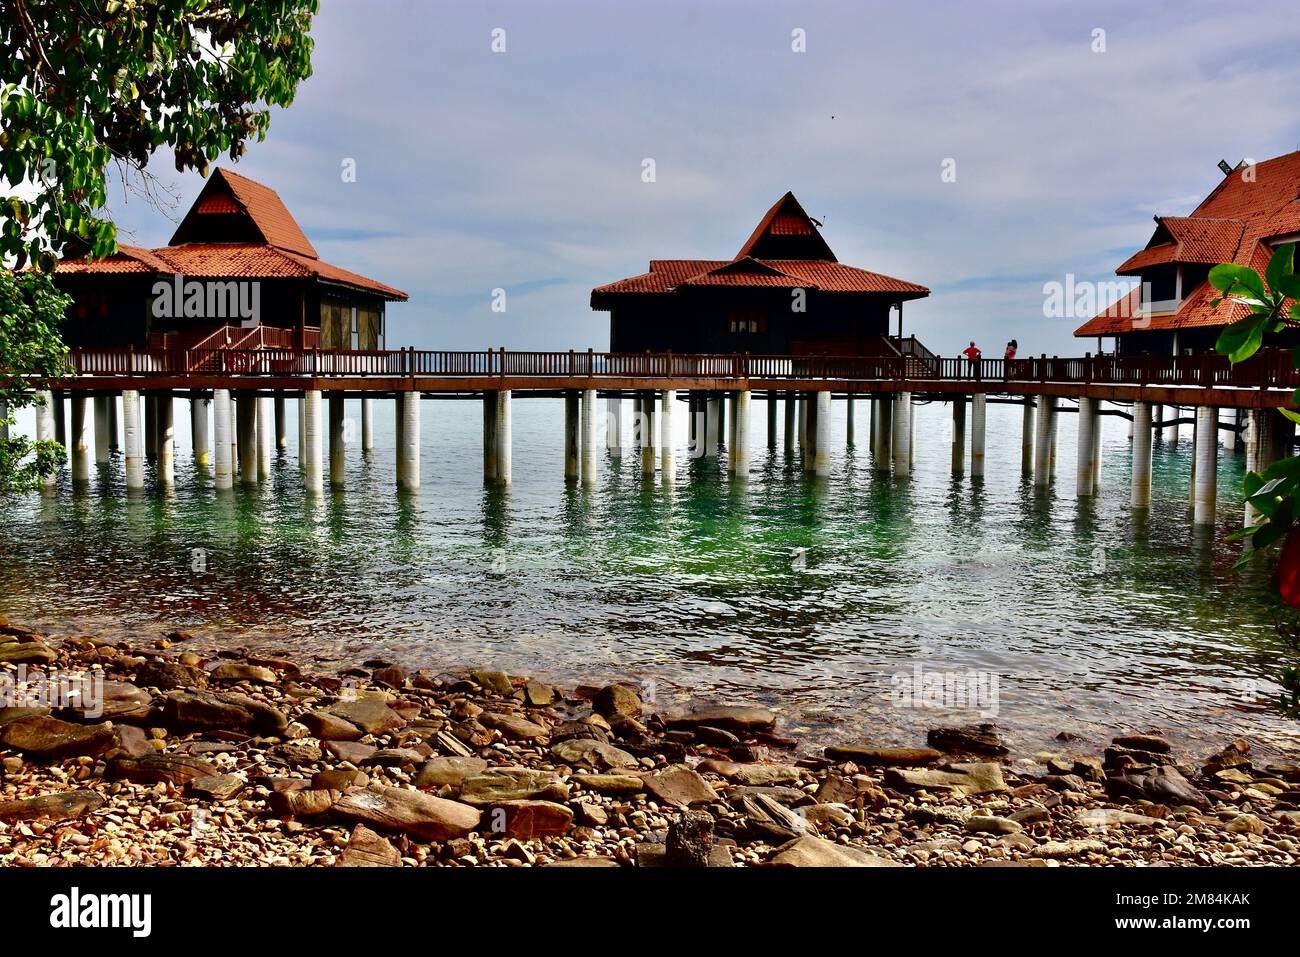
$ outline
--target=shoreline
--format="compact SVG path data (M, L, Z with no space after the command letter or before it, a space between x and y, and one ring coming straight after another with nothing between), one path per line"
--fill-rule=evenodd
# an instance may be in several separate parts
M328 674L307 663L206 648L184 633L136 642L46 635L0 619L0 675L83 673L91 679L81 704L49 710L0 706L0 865L123 864L168 865L710 866L1289 865L1300 863L1300 766L1292 754L1261 759L1240 739L1212 755L1178 753L1159 735L1120 735L1099 755L1077 741L1060 740L1052 753L1011 752L992 725L936 729L908 746L884 745L863 728L857 741L828 746L789 737L774 712L756 705L714 705L686 712L644 701L636 683L561 688L494 670L434 675L371 658ZM102 691L102 714L93 705L93 686Z

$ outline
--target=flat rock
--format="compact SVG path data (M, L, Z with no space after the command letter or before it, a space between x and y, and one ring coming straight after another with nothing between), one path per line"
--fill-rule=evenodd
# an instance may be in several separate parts
M712 803L718 800L718 795L710 785L694 770L682 765L676 765L645 776L644 781L646 789L662 803L680 807L688 807L695 804Z
M339 715L326 711L317 711L305 714L298 719L309 731L312 735L322 740L349 741L357 741L366 734L361 728Z
M1148 827L1163 823L1155 818L1118 809L1110 808L1091 808L1080 811L1076 814L1074 819L1076 823L1089 827L1131 826Z
M1172 766L1163 766L1146 773L1117 774L1107 777L1104 782L1107 794L1114 798L1128 798L1136 800L1149 800L1156 804L1177 805L1192 805L1198 807L1207 807L1210 803L1207 797L1197 789Z
M165 782L175 784L184 784L195 778L216 776L220 773L217 768L208 762L196 757L173 754L153 754L138 759L118 758L110 763L109 768L112 777L124 779L137 783L154 783Z
M966 830L976 833L990 833L1003 835L1017 833L1023 829L1021 824L1013 820L990 815L972 815L965 823Z
M438 756L430 759L423 764L414 782L418 789L447 787L460 788L466 779L481 774L489 767L485 760L474 757L450 756Z
M514 688L509 675L504 672L496 671L478 670L470 673L471 679L480 686L483 690L497 695L508 696L513 694Z
M164 691L183 689L203 690L208 684L208 673L201 668L188 666L178 661L160 658L147 661L136 672L135 679L138 684Z
M586 789L600 793L617 794L637 793L645 790L645 784L641 775L631 774L604 773L573 776L570 780Z
M240 662L227 662L219 665L210 672L210 678L215 681L226 682L246 682L262 684L275 684L278 680L276 673L268 667Z
M463 837L478 827L481 817L479 810L461 802L446 800L415 790L374 785L369 788L349 791L332 807L335 814L346 819L366 824L379 830L406 833L425 840L444 841Z
M388 840L369 828L362 824L357 824L349 836L348 844L336 862L336 866L345 867L401 867L401 854Z
M990 724L963 728L939 728L930 730L927 735L927 743L932 747L950 753L963 753L993 756L1003 756L1010 753Z
M141 721L151 714L153 699L149 693L128 682L105 680L97 686L92 678L85 678L69 692L77 703L70 707L60 710L60 715L71 720L129 722Z
M210 801L223 801L232 799L242 791L247 782L239 775L231 773L191 778L186 786L187 793L199 799Z
M375 746L353 741L337 741L329 740L322 742L322 750L340 760L358 766L362 764L379 750Z
M638 693L627 685L616 683L601 688L592 698L592 707L595 712L607 718L617 715L635 718L641 717L643 705Z
M769 865L787 867L897 867L902 865L897 862L876 856L853 846L838 844L811 834L806 833L779 847L768 861Z
M173 691L166 695L163 702L163 714L169 725L194 730L209 730L214 729L246 732L257 731L268 734L279 735L288 727L288 717L276 707L239 694L228 694L200 691Z
M744 732L771 729L775 724L776 716L770 709L754 706L707 706L694 709L688 713L667 718L666 725L670 728L692 728L702 725L723 728L727 730Z
M78 818L104 804L104 798L96 792L87 790L78 790L51 794L0 803L0 822L15 822L37 820L63 821Z
M943 757L943 753L932 748L924 747L877 747L866 744L846 744L827 747L824 752L826 757L836 761L851 761L861 765L891 767L913 767L931 764Z
M568 807L558 803L542 800L518 800L495 803L486 812L487 827L492 833L525 840L549 836L556 836L566 833L571 827L574 815Z
M572 738L561 742L551 747L551 753L557 760L574 766L601 770L638 767L637 758L626 751L612 745L588 738Z
M75 756L95 757L116 746L117 738L111 723L85 725L66 722L47 715L19 719L8 724L0 732L0 744L31 757L42 758L55 758Z
M1139 735L1126 735L1113 738L1113 743L1121 747L1155 753L1168 754L1171 750L1171 744L1161 736L1137 734Z
M315 817L333 810L342 797L342 793L336 790L307 787L280 791L273 791L269 800L271 806L279 815L298 817Z
M546 727L519 715L504 713L486 712L478 717L483 725L500 731L503 736L511 740L527 741L547 738L549 733Z
M383 701L374 696L363 696L351 701L344 701L334 704L325 710L331 714L341 717L367 734L382 734L404 727L407 722Z
M49 664L57 661L57 652L38 642L8 642L0 644L0 663L25 664Z
M600 856L586 856L554 861L542 866L547 867L560 867L573 868L596 867L620 867L619 863L613 858Z
M536 799L566 801L569 796L569 787L561 782L558 774L552 771L513 767L499 767L465 779L461 788L460 799L469 805L484 806L511 801Z
M796 783L801 777L800 770L794 766L775 764L754 764L709 760L704 760L697 767L698 771L715 773L737 784L754 787L760 787Z
M45 707L10 706L0 707L0 729L16 721L34 717L45 717L50 715L50 709Z
M883 782L885 786L898 790L924 789L929 790L949 790L959 794L974 795L1009 790L1002 777L1000 765L993 763L950 764L946 769L910 769L890 768L886 770Z

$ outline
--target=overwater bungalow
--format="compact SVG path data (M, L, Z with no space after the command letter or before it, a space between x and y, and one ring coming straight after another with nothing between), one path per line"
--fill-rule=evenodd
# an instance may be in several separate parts
M1221 161L1222 179L1188 216L1154 216L1156 226L1146 246L1125 260L1115 272L1140 281L1131 292L1077 329L1076 337L1096 339L1099 353L1109 338L1117 355L1184 355L1211 352L1222 328L1246 315L1246 306L1234 303L1212 306L1219 293L1208 282L1209 269L1220 263L1235 263L1256 269L1262 275L1272 252L1282 244L1300 239L1300 151L1268 160L1234 167ZM1300 342L1296 329L1269 336L1269 344L1293 346Z
M66 342L73 347L177 349L210 348L381 349L385 347L385 305L408 298L405 292L322 260L307 236L273 189L228 170L215 169L165 247L150 249L123 244L115 255L98 261L64 260L58 264L54 281L74 299L62 331Z
M610 312L610 350L616 352L747 353L758 355L885 355L898 352L902 336L902 303L928 296L929 290L921 285L840 263L814 221L789 191L771 207L733 258L720 260L652 259L645 273L597 287L591 293L591 309ZM897 312L896 336L890 337L891 316Z

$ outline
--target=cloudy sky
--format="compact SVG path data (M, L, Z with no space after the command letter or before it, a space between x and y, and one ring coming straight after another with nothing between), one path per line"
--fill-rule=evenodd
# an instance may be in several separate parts
M1043 284L1073 274L1081 280L1113 281L1113 268L1151 235L1153 213L1185 214L1218 181L1217 160L1263 159L1300 148L1300 24L1290 4L1020 2L832 3L747 0L450 3L425 0L321 0L312 79L235 169L277 189L324 258L406 289L412 301L390 308L390 344L441 348L598 349L608 347L607 315L588 309L592 286L645 271L650 258L725 258L733 255L763 212L788 188L818 220L839 260L928 285L933 295L906 307L906 327L934 350L952 355L972 337L994 353L1013 335L1024 351L1063 354L1095 346L1070 336L1077 321L1043 318ZM163 245L174 227L159 211L115 194L112 209L131 243ZM197 174L178 175L162 155L153 169L179 192L182 212L202 184ZM492 289L507 289L507 312L491 311ZM355 159L356 182L343 182L342 165ZM656 181L641 179L646 158L655 160ZM504 30L505 53L491 49L495 29ZM806 53L791 49L795 30L806 36ZM948 159L955 160L955 183L941 177Z

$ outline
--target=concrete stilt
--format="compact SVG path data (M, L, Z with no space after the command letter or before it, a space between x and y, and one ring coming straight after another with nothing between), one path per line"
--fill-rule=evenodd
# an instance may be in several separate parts
M98 464L107 464L110 460L110 444L108 414L108 408L111 397L101 396L94 399L94 421L95 459Z
M270 480L276 424L274 420L274 408L273 399L269 396L256 398L257 418L257 449L259 478L264 481Z
M144 400L144 426L143 430L145 459L149 461L155 461L157 452L157 414L158 398L153 395L145 395Z
M283 393L276 393L273 399L275 431L275 454L287 450L287 428L285 399Z
M793 454L797 443L797 421L798 401L795 393L786 393L784 400L784 415L783 446L787 455Z
M814 474L823 477L830 475L831 448L830 443L832 393L828 391L816 393L815 398Z
M157 479L161 486L174 486L175 472L175 449L174 400L173 395L169 392L158 397L157 414L158 418Z
M597 394L595 389L583 390L581 410L582 481L584 485L593 486L597 483L597 415L596 410ZM653 444L653 439L643 431L642 442Z
M323 492L323 451L324 443L323 398L320 390L309 390L304 392L302 400L304 427L304 440L301 453L304 487L308 493L317 494Z
M1179 425L1175 421L1179 416L1179 410L1177 406L1170 405L1164 407L1163 412L1172 422L1164 427L1163 439L1166 444L1173 444L1177 443L1179 436Z
M911 445L912 435L912 411L911 404L912 396L910 392L898 392L894 399L893 446L893 455L894 473L898 476L910 476L912 461Z
M985 460L987 408L987 396L983 393L979 393L972 396L971 419L971 464L970 473L973 478L983 477L985 473Z
M1052 465L1054 437L1052 431L1057 398L1053 396L1040 395L1037 399L1037 409L1034 445L1034 457L1033 480L1036 487L1045 488L1050 484L1053 471Z
M1194 480L1193 520L1196 525L1213 525L1215 521L1217 486L1217 454L1218 450L1217 423L1218 409L1213 407L1197 407L1194 446L1196 469Z
M1251 409L1249 415L1250 424L1247 453L1248 467L1251 471L1262 472L1273 463L1276 449L1275 426L1274 415L1270 409ZM1245 506L1245 526L1253 526L1259 521L1260 513L1248 502Z
M511 390L501 390L496 393L496 400L494 404L494 425L493 432L496 449L495 455L496 465L495 483L508 487L512 481L512 423Z
M811 393L804 396L802 401L804 433L803 432L802 455L803 469L805 473L814 474L816 469L817 441L818 436L817 430L818 407L815 394Z
M122 393L124 462L127 490L138 490L144 488L144 476L141 420L139 391L127 390Z
M212 400L195 394L190 400L192 447L194 461L197 468L205 471L210 465L209 439L209 408Z
M1035 418L1036 409L1034 397L1025 395L1022 413L1022 433L1021 466L1022 474L1029 474L1033 472L1034 458Z
M954 396L952 406L951 467L954 475L963 475L965 468L966 396Z
M855 396L851 393L846 396L846 444L852 447L855 443Z
M401 421L398 454L401 465L398 471L398 488L404 491L413 491L419 488L421 481L420 453L421 449L421 393L413 391L399 393L396 402L398 414ZM507 400L506 424L507 440L510 426Z
M1050 478L1055 479L1057 472L1057 439L1059 423L1059 402L1054 400L1049 404L1048 415L1048 456Z
M874 440L873 463L876 470L887 472L891 469L893 433L893 402L891 397L885 396L875 400L877 407L875 415L876 428Z
M330 484L335 488L342 488L346 485L345 430L345 397L343 392L333 391L328 395Z
M486 484L494 484L497 480L498 472L497 457L498 447L496 437L497 418L496 413L497 391L485 391L482 398L483 456L483 477ZM398 425L400 429L400 404Z
M122 446L118 409L118 396L110 395L107 402L108 424L108 444L110 451L120 451Z
M705 427L704 456L717 458L721 445L722 399L717 396L709 396L705 401L705 413L704 423Z
M1097 400L1095 419L1093 430L1093 456L1094 470L1093 483L1094 495L1100 494L1102 471L1102 456L1105 418L1102 414L1104 400Z
M300 470L305 471L306 465L306 403L305 394L297 399L298 418L298 461Z
M580 398L578 392L567 392L565 398L564 473L566 480L577 481L581 474L580 413Z
M49 390L37 393L37 402L35 410L36 424L36 438L38 442L54 441L54 424L55 402L53 395ZM57 477L53 472L42 477L41 481L44 486L51 487L55 484Z
M672 414L676 399L676 391L666 389L661 392L660 411L660 469L664 484L672 484L675 479L675 448L673 438L673 421Z
M1077 454L1076 463L1076 494L1078 498L1085 498L1094 496L1095 462L1094 458L1095 452L1094 432L1096 425L1096 400L1085 397L1079 399L1078 406Z
M71 400L71 432L69 439L72 467L71 471L73 483L87 483L90 477L90 424L89 417L91 400L83 394L75 394Z
M807 430L809 412L808 409L809 403L802 395L798 400L798 443L801 448L806 448L808 441L808 428Z
M734 422L732 447L730 450L731 470L733 477L742 482L748 482L750 474L750 431L751 393L748 389L734 392L733 407Z
M62 390L53 390L49 393L51 397L50 408L50 415L53 421L54 439L67 451L70 445L68 437L64 412L64 396Z
M777 393L769 392L767 399L767 447L772 450L778 447L778 402Z
M232 428L231 399L229 390L217 389L213 393L214 447L214 482L216 490L225 490L233 487L233 467L231 441Z
M606 429L605 434L607 451L614 456L621 457L622 451L622 397L608 397L606 401Z
M362 423L362 453L371 453L374 448L374 409L375 399L371 397L363 397L361 401Z
M1149 508L1151 501L1152 477L1152 405L1147 402L1135 402L1132 409L1133 417L1132 471L1130 503L1133 508Z
M654 476L657 460L655 445L656 439L655 416L655 398L653 393L648 393L642 397L642 430L641 463L643 475Z

